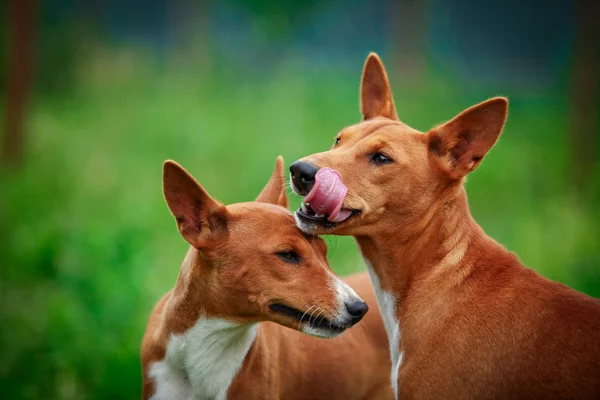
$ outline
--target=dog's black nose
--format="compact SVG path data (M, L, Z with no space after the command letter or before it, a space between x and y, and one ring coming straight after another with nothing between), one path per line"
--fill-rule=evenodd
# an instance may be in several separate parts
M303 195L308 194L312 188L314 184L315 175L319 168L316 167L308 163L300 161L296 161L290 165L291 178L296 189L301 193L298 194Z
M359 322L362 319L369 309L368 304L363 301L353 301L355 302L345 303L347 309L349 313L352 317L352 322L355 323Z

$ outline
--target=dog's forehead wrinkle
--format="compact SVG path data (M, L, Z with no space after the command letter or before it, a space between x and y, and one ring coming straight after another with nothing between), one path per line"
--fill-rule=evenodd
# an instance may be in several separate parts
M308 246L310 241L309 237L306 237L304 232L296 226L296 222L292 213L283 207L262 203L237 203L232 206L230 210L230 229L231 237L240 240L244 240L261 248L266 249L261 243L266 244L262 238L267 234L274 240L266 241L272 245L276 244L281 248L288 247L293 250L302 251L303 246Z
M291 212L285 208L274 204L254 202L248 202L246 203L236 203L228 206L228 210L235 216L239 216L242 220L246 218L255 218L263 220L271 220L279 222L286 221L293 224L293 216Z
M418 134L420 137L423 133L399 121L395 121L384 119L374 120L365 121L346 129L351 130L350 137L356 144L373 141L373 143L369 143L370 146L383 145L383 143L375 143L375 140L382 142L388 142L391 146L398 145L393 141L407 137L404 135Z
M389 126L398 126L402 124L398 121L394 121L385 119L378 119L372 120L362 122L357 125L357 128L359 128L363 136L367 136L372 134L376 132L381 129L385 128Z

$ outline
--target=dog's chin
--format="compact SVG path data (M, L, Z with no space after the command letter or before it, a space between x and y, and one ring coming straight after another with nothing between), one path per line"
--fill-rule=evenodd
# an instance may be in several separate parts
M301 327L301 331L306 334L312 336L320 338L328 339L336 337L342 334L346 329L337 329L317 328L310 325L305 325Z
M330 320L322 316L318 316L315 318L310 314L305 311L304 312L296 308L280 303L272 303L269 307L274 314L271 320L293 329L297 329L306 334L317 337L324 338L332 338L339 335L353 324L346 322L341 324L333 320ZM290 325L290 317L293 322Z
M327 217L318 217L307 215L300 207L294 214L297 227L305 233L316 235L331 234L335 233L353 221L356 217L360 215L360 210L353 210L351 216L340 222L332 222L327 219Z

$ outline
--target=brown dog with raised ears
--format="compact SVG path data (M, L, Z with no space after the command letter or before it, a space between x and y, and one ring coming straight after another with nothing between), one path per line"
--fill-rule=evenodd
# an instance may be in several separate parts
M309 234L354 235L370 272L386 326L392 358L392 382L397 399L600 399L600 301L545 278L520 263L516 256L486 235L470 214L463 182L465 175L474 170L499 137L507 115L507 99L493 98L464 111L448 122L422 133L399 121L385 70L379 58L373 53L366 60L361 84L361 110L364 121L341 130L331 150L306 157L292 164L290 169L294 191L305 196L305 204L295 213L298 226Z
M213 199L182 167L171 161L165 162L163 180L165 197L181 234L191 245L182 265L175 287L160 300L151 314L141 349L144 399L392 399L393 393L389 381L390 356L387 347L387 337L368 276L364 274L355 275L342 282L330 269L326 259L326 246L322 239L305 234L296 227L293 216L287 209L283 163L280 156L272 177L255 202L224 206ZM337 336L362 319L361 326ZM370 303L372 310L367 313L368 308L363 299ZM348 285L357 289L358 296ZM333 339L319 339L308 335Z

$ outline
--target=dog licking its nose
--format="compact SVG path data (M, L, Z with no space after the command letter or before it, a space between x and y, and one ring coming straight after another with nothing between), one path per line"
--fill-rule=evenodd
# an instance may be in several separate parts
M332 222L341 222L348 218L353 213L349 210L343 210L342 206L348 190L338 172L329 168L320 168L314 176L314 182L312 188L303 201L310 204L310 207L318 214L328 215L327 219Z

